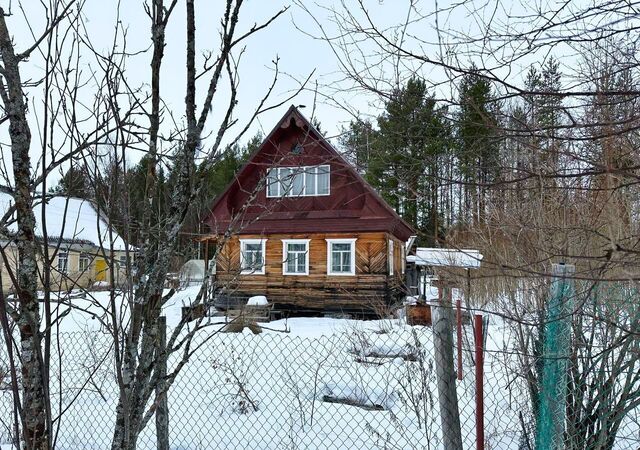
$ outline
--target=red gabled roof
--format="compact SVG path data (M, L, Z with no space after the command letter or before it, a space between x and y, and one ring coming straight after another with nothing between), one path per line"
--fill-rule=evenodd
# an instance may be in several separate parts
M217 197L211 208L211 212L205 220L215 234L233 233L240 234L387 231L404 241L415 232L378 194L342 156L312 125L295 106L291 106L282 118L248 160L222 194ZM327 196L303 197L267 198L264 186L264 178L269 167L309 166L327 164L331 166L331 193ZM293 154L290 149L298 143L303 146L302 154Z

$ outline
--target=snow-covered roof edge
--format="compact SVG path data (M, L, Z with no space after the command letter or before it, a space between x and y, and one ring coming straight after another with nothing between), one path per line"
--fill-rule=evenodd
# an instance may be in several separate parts
M478 250L468 249L453 249L431 248L425 248L417 247L415 255L407 256L407 261L422 266L451 267L471 268L476 269L480 267L483 256Z
M114 228L112 228L106 215L100 211L92 201L75 197L53 195L38 199L34 204L33 208L36 219L36 234L39 238L43 237L43 223L41 211L42 201L46 201L45 213L47 237L50 241L67 243L90 244L103 249L116 251L135 250L133 246L128 246L125 241ZM13 197L6 193L0 192L0 211L6 211L13 202ZM15 232L15 223L8 228Z

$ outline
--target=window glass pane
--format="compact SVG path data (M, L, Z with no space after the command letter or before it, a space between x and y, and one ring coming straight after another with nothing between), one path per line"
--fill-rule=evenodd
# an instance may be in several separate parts
M88 255L81 255L79 259L79 271L86 271L89 267L90 263L90 259Z
M344 272L349 272L351 268L351 253L349 252L342 252L342 267Z
M291 243L293 244L288 244L288 250L291 251L305 252L306 250L306 245L302 243Z
M306 253L298 253L297 256L297 271L300 273L304 273L306 270Z
M308 167L305 171L305 195L316 195L316 167Z
M287 272L291 273L295 273L296 271L295 257L294 254L288 254L287 261Z
M340 254L341 253L333 251L335 252L332 252L332 271L335 272L340 272Z
M243 246L243 270L251 270L260 271L263 265L262 244L246 243Z
M332 243L331 248L331 271L337 273L350 273L352 268L351 266L352 258L351 254L352 244L348 243Z
M287 243L286 252L286 273L306 273L306 262L307 244L303 243Z
M292 186L292 195L300 196L304 194L304 173L301 169L297 169L293 175Z
M291 195L292 171L290 168L280 168L279 172L280 184L280 196Z
M277 169L273 168L268 170L267 177L267 195L271 197L276 197L279 195L278 190Z
M317 195L325 195L329 194L329 183L330 177L329 170L329 166L319 166L317 169Z
M261 249L261 244L245 244L245 249L248 251L260 251Z
M58 255L58 271L63 272L67 272L68 255L67 253L59 252Z

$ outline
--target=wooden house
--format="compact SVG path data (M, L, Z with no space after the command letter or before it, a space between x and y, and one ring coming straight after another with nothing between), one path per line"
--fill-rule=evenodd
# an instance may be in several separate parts
M371 314L397 300L404 292L405 243L415 233L293 105L238 173L235 179L215 201L205 221L212 234L206 237L208 257L215 261L215 305L222 309L244 302L249 296L264 295L280 311L314 313L341 312L352 314Z

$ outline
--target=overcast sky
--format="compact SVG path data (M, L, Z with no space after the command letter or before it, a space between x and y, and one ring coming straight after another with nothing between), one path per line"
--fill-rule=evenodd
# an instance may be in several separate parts
M291 103L306 106L303 112L308 116L315 115L329 136L335 136L351 118L346 112L322 100L322 95L327 93L322 89L318 97L314 91L316 85L323 86L340 77L338 63L329 46L324 42L314 39L301 30L314 34L319 33L316 25L308 14L286 0L246 0L238 30L246 30L256 23L261 23L280 9L289 6L288 11L270 26L247 41L240 65L239 103L235 115L242 124L250 115L270 84L273 73L273 60L279 56L281 74L271 102L276 104L299 87L299 83L313 73L307 89L291 102L261 116L246 136L245 141L259 130L267 134ZM127 49L132 52L148 49L150 42L150 22L144 11L142 0L122 0L118 11L116 0L87 0L82 11L91 42L100 51L107 53L113 43L115 24L119 21L127 31ZM169 22L162 76L162 98L174 119L181 120L184 114L185 76L185 2L180 0ZM1 3L6 10L10 4L12 15L7 21L18 51L32 45L33 39L29 25L35 34L44 27L44 11L38 0L2 0ZM196 2L198 54L210 49L216 51L218 44L218 29L222 10L222 1L200 0ZM131 86L148 85L151 53L146 52L128 59L127 81ZM373 14L390 22L403 20L402 13L398 8L399 2L374 0L371 4ZM350 96L346 92L342 100L365 113L382 104L374 97ZM42 75L43 59L35 55L21 67L23 79L37 79ZM226 106L223 94L218 102L214 102L211 119L208 123L208 131L217 125ZM322 7L335 3L329 0L309 5L321 21L325 21L327 13ZM81 64L87 73L96 68L95 59L84 50ZM29 89L29 99L35 111L41 103L40 87ZM205 86L200 82L198 99L204 96ZM32 119L33 137L37 140L37 124ZM91 93L91 85L84 90L88 98ZM130 155L132 161L140 156ZM4 129L3 142L7 143Z
M261 23L283 7L289 6L288 11L270 26L248 40L240 64L239 102L235 115L241 125L245 123L271 82L273 60L279 56L281 76L270 103L276 103L287 97L309 74L314 73L305 91L288 103L261 116L243 140L245 141L259 130L267 134L291 103L307 106L302 112L308 116L315 115L329 136L335 136L352 117L339 106L345 104L362 115L376 116L383 104L380 99L349 88L349 82L344 82L338 92L325 88L343 77L337 59L328 44L307 35L319 35L318 25L308 14L289 0L245 0L239 27L240 32L248 29L255 23ZM128 52L141 52L128 60L125 74L129 85L148 89L150 70L150 41L150 24L141 0L85 0L83 15L89 38L97 50L106 54L113 44L115 27L118 22L126 29ZM183 121L185 88L185 0L179 0L168 26L162 76L162 96L167 109L163 126L169 128L171 118L178 122ZM40 0L0 0L0 5L7 9L10 4L12 15L7 21L18 51L33 44L32 30L36 35L44 28L45 20ZM223 0L196 0L196 18L199 67L202 63L202 53L209 49L215 51L218 47L218 33ZM406 18L408 2L397 0L367 0L366 4L371 15L381 28L400 23ZM427 54L438 49L430 44L438 41L433 20L429 16L436 2L425 1L420 3L421 13L430 18L417 24L410 32L419 36L421 53ZM309 8L318 22L330 32L335 31L330 12L331 7L356 7L354 0L304 0L304 5ZM475 23L462 5L454 14L440 14L438 26L442 29L452 26L459 30L473 30ZM42 76L43 59L37 54L21 66L23 80L38 79ZM34 139L38 140L38 125L32 112L41 109L41 86L28 90ZM225 84L221 97L213 105L207 131L215 130L225 109ZM82 49L81 65L85 75L97 68L94 57ZM420 73L429 82L435 84L445 77L435 68L423 67ZM5 159L8 139L5 123L0 133ZM93 87L90 81L82 91L89 103ZM455 95L448 84L440 94L443 99ZM198 100L204 97L206 79L198 85ZM134 163L141 155L130 154L128 159ZM359 48L366 55L369 50L364 42ZM386 68L380 67L384 77L391 77ZM316 101L315 84L320 91ZM519 76L510 66L511 75ZM331 102L324 101L330 95Z

